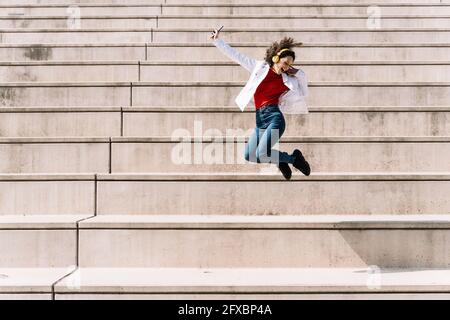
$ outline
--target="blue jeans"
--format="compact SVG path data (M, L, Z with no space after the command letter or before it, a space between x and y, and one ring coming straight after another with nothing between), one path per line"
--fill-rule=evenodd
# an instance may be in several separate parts
M278 106L279 105L268 105L256 110L256 126L245 147L245 158L247 161L261 163L274 163L278 164L279 162L294 163L295 158L286 152L279 151L271 148L278 142L285 130L285 120L283 115Z

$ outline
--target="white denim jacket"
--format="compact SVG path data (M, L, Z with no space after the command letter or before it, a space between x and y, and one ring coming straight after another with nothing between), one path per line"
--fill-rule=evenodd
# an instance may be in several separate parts
M245 107L251 102L258 86L265 78L269 71L270 67L268 63L264 60L258 61L243 54L231 47L222 39L215 39L213 42L216 47L229 58L242 66L251 73L250 77L245 86L236 98L235 102L243 112ZM282 72L283 83L290 89L280 96L279 105L280 109L283 113L298 114L307 114L308 112L306 102L306 98L308 95L308 86L306 74L300 69L294 76L290 76Z

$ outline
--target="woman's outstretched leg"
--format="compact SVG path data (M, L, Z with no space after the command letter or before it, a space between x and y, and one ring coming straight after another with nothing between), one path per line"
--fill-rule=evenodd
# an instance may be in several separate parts
M246 161L254 162L259 163L257 159L257 155L256 153L259 142L259 134L260 136L259 128L255 128L253 132L250 136L248 141L245 147L245 157Z
M281 119L277 119L271 122L262 135L256 151L257 159L262 163L273 163L277 164L282 163L294 163L295 157L285 152L273 149L273 147L279 140L284 132L285 128L283 116Z

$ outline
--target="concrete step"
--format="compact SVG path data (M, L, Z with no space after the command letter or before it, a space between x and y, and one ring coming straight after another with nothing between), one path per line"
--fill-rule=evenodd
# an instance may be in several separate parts
M364 28L286 28L282 29L268 28L228 28L222 30L221 37L230 42L250 42L267 41L267 39L280 39L286 36L290 36L302 42L341 42L370 43L372 42L401 43L411 42L411 38L418 42L448 42L450 38L450 30L443 28L410 28L406 29L398 28L387 28L370 30L366 27ZM197 29L182 29L171 27L173 28L160 28L152 30L152 42L205 42L209 40L211 28ZM10 43L8 34L4 34L4 43ZM24 35L23 39L34 39L31 33L26 36ZM79 37L85 37L81 32Z
M99 44L94 43L64 44L50 44L46 43L32 44L0 44L0 61L91 61L95 60L106 61L128 60L175 61L219 61L224 59L223 55L215 46L209 43L121 43ZM378 43L374 44L338 43L304 43L301 48L300 61L312 60L317 61L328 60L349 61L422 61L433 57L434 61L447 61L450 54L450 45L445 43ZM253 57L263 59L266 50L270 43L238 43L234 42L229 44L242 52Z
M410 15L383 15L378 25L366 15L291 15L233 15L228 16L224 15L204 15L200 16L176 15L168 15L158 16L157 23L157 28L170 28L175 26L179 28L209 28L223 25L227 28L371 28L374 26L381 28L444 28L450 26L448 16L439 16L434 14L426 16ZM140 22L139 20L134 24L128 24L131 26L145 25L145 21ZM8 23L7 27L13 27L12 23ZM87 28L90 24L83 22Z
M39 29L19 29L5 29L1 30L1 43L8 44L31 43L47 42L48 43L81 43L90 42L99 43L122 42L153 42L151 28L131 29L121 29L117 28L111 29L106 29L102 28L96 29L51 29L47 28ZM207 41L207 36L203 38Z
M447 105L450 94L450 88L449 83L413 82L396 82L391 83L385 81L377 82L308 82L310 88L308 102L309 106L359 106L363 105L370 106L394 106L407 105L414 106L421 105L438 106ZM165 82L161 83L155 82L141 82L133 84L133 106L212 106L235 105L235 99L246 82Z
M308 81L432 81L450 81L450 62L424 61L407 62L393 61L386 62L376 61L367 62L355 61L306 61L301 59L296 66L300 68L308 75ZM140 63L139 77L140 81L171 81L175 79L179 81L246 81L249 76L248 71L238 65L228 61L206 62L180 62L145 61ZM14 81L27 71L23 71L17 75L5 78ZM8 67L9 72L14 72L14 68ZM104 76L108 76L108 72L104 72Z
M88 174L66 175L14 174L10 175L0 174L0 216L8 215L92 215L95 213L96 202L95 191L95 175Z
M329 60L350 61L368 61L377 60L386 61L425 60L432 56L434 60L447 60L450 53L450 45L442 43L440 44L423 43L419 45L411 43L388 43L380 42L376 44L338 43L320 43L312 42L310 43L303 43L302 47L295 50L299 52L298 61L314 60L315 61ZM224 59L224 55L214 46L209 43L149 43L147 47L147 52L148 60L153 61L187 61L191 60L202 61L218 61ZM246 43L230 42L229 44L241 52L255 58L264 59L266 49L270 46L270 43Z
M263 173L220 173L215 174L205 173L174 173L98 175L97 198L97 213L118 215L127 214L159 214L163 212L168 214L221 215L293 215L326 214L348 215L359 214L447 214L450 208L450 201L448 194L450 188L449 175L441 173L343 173L314 173L314 168L311 176L305 177L297 172L290 181L285 181L281 174ZM279 201L271 197L261 197L261 194L274 194L278 195Z
M187 14L194 15L229 14L269 14L276 15L323 14L365 14L370 15L389 14L411 15L418 14L450 14L450 3L439 3L435 0L425 3L421 1L416 4L415 0L407 3L399 1L388 3L379 1L375 3L356 3L356 0L347 1L337 4L327 0L318 4L310 1L303 3L294 2L287 3L284 7L268 2L260 1L250 2L246 4L232 2L225 0L217 3L194 2L182 3L178 1L169 3L156 2L137 2L122 4L96 1L94 4L90 3L75 4L66 2L53 4L25 4L15 3L1 6L4 15L24 16L35 15L67 15L76 17L79 12L83 16L90 16L102 14L115 15L134 15L138 14L155 15L172 15Z
M146 43L126 43L96 44L92 43L68 44L41 44L0 44L0 61L63 61L108 60L113 61L125 59L146 60Z
M2 83L0 90L0 106L7 107L22 106L84 106L212 106L235 105L235 99L246 82L69 82L64 83L48 82L19 82L17 83ZM316 106L412 106L440 106L447 105L450 94L450 82L309 82L310 91L309 106Z
M374 26L381 28L450 28L449 16L443 15L383 15L379 23L375 24L372 19L368 19L367 15L247 15L206 15L202 16L194 15L157 15L140 15L101 15L84 17L76 22L72 19L68 19L67 15L61 16L26 16L6 15L0 16L0 28L4 29L11 28L59 28L63 29L94 28L169 28L175 26L182 28L209 28L222 25L232 28L253 28L257 27L282 28L303 28L307 27L320 28L370 28Z
M0 268L68 268L77 264L77 254L78 240L77 223L89 216L73 215L50 215L34 216L12 215L10 216L0 216L0 249L2 253L0 257ZM0 279L0 292L1 290L3 279Z
M285 136L385 136L450 136L450 107L433 107L429 106L415 107L346 107L310 107L308 116L301 116L290 114L285 114L286 126ZM188 136L217 136L226 135L231 137L243 135L250 129L256 127L254 108L248 108L244 113L234 106L224 107L123 107L123 136L151 136L158 137L171 136L178 130L184 130L184 134ZM9 124L16 118L12 115L7 118ZM148 123L158 123L158 126L149 126Z
M34 107L28 108L13 107L15 108L2 107L0 110L0 137L33 137L37 138L42 137L101 137L120 136L122 124L121 111L121 107L90 107L84 108L80 107L76 108L65 107L45 108L38 108Z
M112 293L106 294L80 294L82 293L72 294L65 293L56 295L56 300L86 300L90 299L101 300L203 300L243 300L311 300L375 300L450 300L450 295L445 293L424 293L420 294L416 293L398 294L400 293L372 294L368 293L362 294L335 294L331 293L317 294L287 294L283 293L271 294L211 294L166 294L168 293L158 294L153 293L145 294L116 294Z
M60 81L64 82L83 81L139 81L140 69L140 61L106 61L102 62L96 61L80 61L76 62L60 61L46 61L44 62L0 62L0 77L6 82L31 82L35 81L44 82Z
M70 268L0 268L0 300L49 300L53 299L53 292L54 284L75 270L75 266Z
M92 1L88 0L11 0L13 1L0 0L0 5L6 6L7 5L11 6L16 5L24 5L28 6L39 5L92 5ZM130 1L130 5L137 4L160 4L165 2L168 0L134 0ZM106 4L115 5L120 4L120 1L116 0L96 0L94 4L100 4L104 5ZM380 0L383 1L393 1L391 0ZM412 0L413 2L419 0ZM225 2L230 0L224 0ZM405 1L401 0L398 2Z
M213 62L196 61L186 62L152 61L100 61L68 62L60 61L26 62L0 62L0 77L6 82L61 81L65 82L76 81L171 81L182 81L246 81L249 75L247 70L232 62L222 60ZM391 81L450 81L450 61L323 61L307 61L303 60L294 66L304 69L310 81L383 81L387 79Z
M67 15L59 16L39 16L17 15L5 15L0 17L0 28L4 29L27 28L35 29L44 28L72 29L83 28L157 28L157 16L153 15L132 15L124 16L120 15L108 16L104 15L83 17L78 20L68 19ZM423 26L433 27L439 25L434 23L439 21L432 18L423 20ZM447 24L443 21L441 27ZM398 26L402 26L400 20ZM406 21L405 26L408 25Z
M110 138L94 138L89 138L0 138L0 172L3 173L109 173L111 164L110 147Z
M350 4L367 5L387 5L410 4L426 4L423 0L358 0L321 0L318 2L314 2L306 0L289 0L284 3L288 5L294 4L292 5L308 5L306 4L315 5L339 5L341 6ZM235 4L240 4L242 3L238 0L189 0L188 3L191 4ZM429 4L440 4L447 3L449 0L431 0L426 3ZM164 0L164 4L181 4L180 0ZM260 4L262 0L249 0L246 4ZM114 1L116 0L100 0L100 2L107 2ZM41 3L45 3L45 1L57 1L55 0L45 0ZM28 0L14 0L15 2L18 1L30 1ZM77 0L71 0L68 2L75 1L79 1ZM86 1L88 0L80 0L80 2ZM138 0L143 2L145 0Z
M378 137L287 137L283 136L280 143L276 144L275 149L285 151L290 154L297 148L301 150L315 172L445 172L450 172L450 137L443 138L421 137L411 138L400 137L394 138ZM112 138L111 161L111 173L177 172L182 173L190 172L194 173L201 172L272 172L276 175L279 171L275 164L259 164L247 162L244 158L247 135L237 139L231 139L227 137L218 137L211 139L206 137L190 138L186 136L176 139L170 137L162 138ZM13 158L11 150L4 151L11 160L0 161L0 168L7 172L15 171ZM28 162L33 159L34 154L28 157L22 162ZM48 151L48 158L53 155ZM5 161L9 166L2 165ZM63 172L72 172L68 170Z
M217 216L143 216L135 217L126 216L100 216L80 222L80 267L97 268L240 268L340 268L376 266L380 268L447 268L450 264L450 259L446 249L450 243L450 216L361 216L344 217L340 216Z
M39 4L40 5L88 5L93 3L89 0L11 0L13 1L0 0L0 5L28 5L26 6ZM166 0L134 0L129 3L132 4L145 4L143 3L152 4L158 4L166 2ZM117 0L96 0L95 3L98 4L107 4L116 5L121 3ZM228 1L230 0L223 0ZM390 1L392 0L385 0ZM401 2L402 0L398 1ZM418 1L414 0L412 1Z
M71 276L58 283L55 288L56 292L56 299L131 299L135 298L148 299L302 299L395 299L410 298L415 299L448 298L448 292L450 273L447 269L434 270L430 269L416 270L412 269L381 269L379 274L374 274L371 268L313 268L307 269L271 268L266 269L256 268L235 268L231 269L221 268L150 268L146 269L130 268L81 268ZM74 281L80 285L76 288L73 286Z
M54 4L38 4L34 3L11 5L9 1L8 4L10 5L4 4L0 7L3 15L14 16L38 16L45 15L58 16L65 15L74 19L81 15L81 17L104 14L105 15L112 15L116 14L125 15L134 15L138 14L155 15L162 14L161 1L157 3L145 2L147 3L135 4L102 3L99 1L95 1L95 3L87 3L79 4L71 3L69 4L66 2ZM428 7L430 9L436 7Z
M276 28L227 28L222 31L222 37L231 42L260 42L269 39L277 40L285 36L290 36L305 42L340 42L373 43L383 42L388 43L410 43L412 38L417 43L422 42L433 43L448 42L450 38L450 29L446 28L387 28L370 30L366 28L293 28L286 29ZM11 44L44 42L51 43L81 43L90 42L99 43L122 42L157 42L161 43L174 42L194 42L201 43L209 41L211 28L157 28L123 29L117 28L111 29L47 29L2 29L0 43Z
M162 6L162 15L178 15L182 14L189 15L236 14L238 15L249 14L295 15L304 14L364 14L373 16L381 13L388 15L441 14L447 14L450 10L450 5L447 3L434 3L400 4L396 3L375 5L379 8L374 8L366 3L337 4L333 3L321 4L314 3L302 4L291 4L284 6L279 6L276 4L259 2L259 5L253 4L203 4L167 4Z
M203 137L191 138L183 135L179 140L172 137L152 137L72 138L0 138L0 172L8 174L17 173L103 173L190 172L194 173L201 172L271 172L276 174L278 170L275 165L250 163L245 160L244 152L248 135L235 139L228 137L217 137L213 138ZM450 172L450 163L446 160L450 155L450 137L309 137L283 136L279 144L274 148L292 153L298 147L316 172Z
M40 215L44 214L57 215L91 215L96 214L129 215L157 215L162 213L181 215L303 215L326 214L344 215L367 214L448 214L450 206L448 194L450 187L450 174L446 173L317 173L313 172L308 178L295 173L291 181L285 181L281 174L265 173L197 173L111 174L104 175L76 174L69 175L55 174L8 174L0 175L0 215ZM280 200L275 203L273 197L260 197L259 193L270 194L275 192L280 196Z
M236 106L222 107L66 107L60 106L56 107L0 107L0 137L101 137L105 138L123 136L138 137L163 137L172 136L176 130L184 129L187 136L219 136L226 135L232 137L244 135L247 130L255 126L254 110L250 108L242 113ZM370 136L387 137L450 136L450 107L347 107L310 107L308 116L301 117L290 114L284 114L287 125L284 136L328 136L333 137ZM149 126L148 123L158 123L158 126Z
M223 25L229 28L370 28L374 25L373 20L368 19L367 15L260 15L234 15L206 15L202 16L176 15L170 15L158 16L157 23L157 28L169 28L176 26L179 28L209 28L216 25L218 26ZM402 15L384 15L377 26L380 28L444 28L450 25L447 16L439 16L434 14L426 16L410 15L406 16ZM144 25L143 21L138 25ZM135 24L129 24L131 27Z
M0 90L0 106L31 106L35 107L44 106L98 106L130 106L132 102L131 99L131 82L70 82L65 83L57 82L34 82L26 83L22 82L20 83L2 83Z

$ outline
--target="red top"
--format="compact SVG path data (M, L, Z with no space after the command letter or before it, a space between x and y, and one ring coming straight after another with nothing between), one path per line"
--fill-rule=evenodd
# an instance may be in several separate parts
M271 67L268 73L264 80L260 84L256 90L254 96L256 110L264 106L272 104L278 104L280 96L289 89L284 84L282 76L275 73Z

